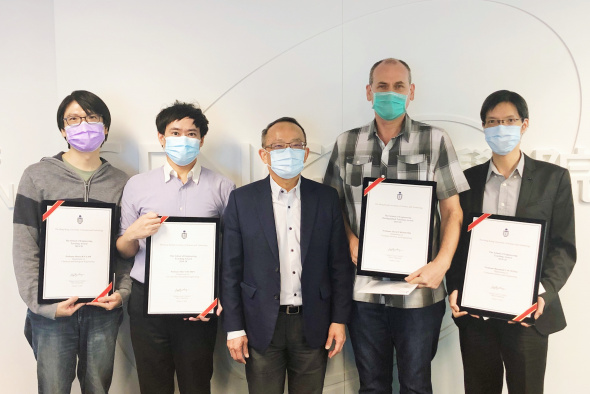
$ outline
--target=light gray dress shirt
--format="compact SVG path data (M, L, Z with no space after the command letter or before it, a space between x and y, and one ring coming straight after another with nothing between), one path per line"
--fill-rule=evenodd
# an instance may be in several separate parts
M507 179L498 171L492 160L490 162L485 188L482 208L484 213L497 214L507 216L515 216L522 180L522 176L524 168L524 155L521 153L519 162L514 170Z

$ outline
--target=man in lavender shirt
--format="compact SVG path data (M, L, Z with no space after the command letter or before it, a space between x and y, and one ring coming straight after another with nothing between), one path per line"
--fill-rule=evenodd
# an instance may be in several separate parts
M217 327L217 318L197 318L185 319L144 317L143 305L146 249L146 238L156 233L160 226L160 216L205 217L221 217L225 209L230 192L235 189L234 182L200 165L196 159L208 130L208 121L202 111L191 104L177 102L173 105L162 110L156 119L159 141L166 153L167 160L164 166L133 177L128 181L123 193L121 219L117 250L126 258L135 258L131 274L133 282L129 305L131 336L136 362L141 392L159 394L174 393L174 373L176 372L180 393L210 393L210 381L213 371L213 356Z

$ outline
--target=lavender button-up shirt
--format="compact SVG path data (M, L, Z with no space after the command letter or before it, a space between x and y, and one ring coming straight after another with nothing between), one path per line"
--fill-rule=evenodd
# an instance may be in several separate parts
M126 185L123 193L121 205L121 218L119 235L123 234L130 225L141 216L149 212L154 212L161 216L202 217L221 217L225 209L230 192L235 189L235 184L225 177L201 166L197 163L189 174L189 178L184 185L168 164L164 166L132 177ZM144 282L145 274L146 240L139 240L139 249L136 255L131 273L132 278L142 283Z

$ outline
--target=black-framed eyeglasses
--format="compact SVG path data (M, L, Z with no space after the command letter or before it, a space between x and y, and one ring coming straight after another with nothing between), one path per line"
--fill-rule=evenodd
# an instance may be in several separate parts
M505 119L492 119L486 120L485 124L487 127L491 127L496 126L501 124L512 125L513 125L519 121L520 121L524 120L521 118L509 118Z
M82 123L83 120L90 124L98 123L102 121L101 120L102 116L98 114L91 114L83 117L77 116L73 116L62 119L70 126L76 126Z
M265 146L265 150L266 149L270 148L272 150L285 149L289 147L293 149L297 149L301 150L306 148L306 142L302 142L296 141L298 142L285 143L281 142L275 143Z

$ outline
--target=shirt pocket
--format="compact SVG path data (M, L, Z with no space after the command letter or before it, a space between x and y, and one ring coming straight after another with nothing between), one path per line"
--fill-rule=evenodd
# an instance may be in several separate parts
M361 156L351 157L346 157L346 165L345 170L346 174L345 179L345 184L353 188L362 187L364 177L370 177L372 170L372 156Z
M405 179L427 181L428 179L428 157L424 154L415 154L413 155L399 155L397 158L397 164L396 175L397 179Z

